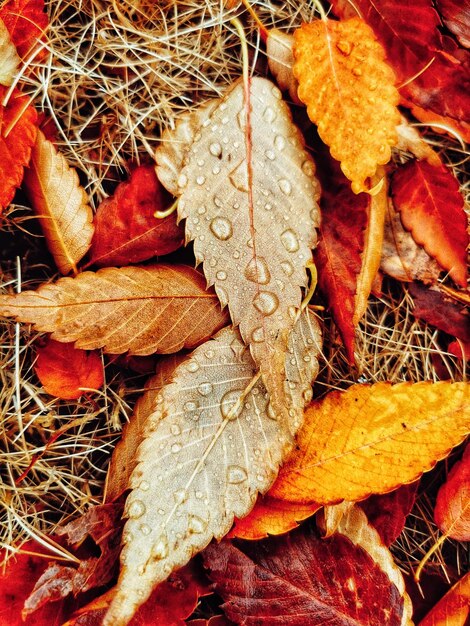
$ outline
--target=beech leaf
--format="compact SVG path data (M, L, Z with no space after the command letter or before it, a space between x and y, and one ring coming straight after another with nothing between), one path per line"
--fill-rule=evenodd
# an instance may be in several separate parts
M459 541L470 541L470 446L467 446L462 459L454 465L449 473L446 481L440 488L437 496L434 516L436 523L442 532L450 537Z
M57 151L53 143L47 140L42 132L38 130L35 144L32 151L29 167L25 172L25 187L35 212L39 218L46 240L47 245L61 274L67 274L71 271L77 272L76 265L89 249L94 230L92 223L93 216L85 190L81 186L75 169L70 168L64 156Z
M36 49L40 41L44 39L44 35L48 25L48 20L45 10L44 0L9 0L3 3L0 9L0 19L2 19L10 33L11 38L21 58L25 60L34 52L35 59L38 60L44 59L48 55L46 48Z
M286 365L288 383L294 402L287 421L274 411L250 353L236 330L227 328L195 350L190 359L179 366L174 373L173 382L163 388L146 423L144 440L138 449L137 464L129 483L133 490L127 500L125 514L128 518L123 535L122 569L116 596L104 621L107 626L120 626L127 623L140 605L148 598L154 585L166 578L171 571L187 562L194 553L204 548L213 537L220 538L229 531L235 517L245 516L253 506L259 492L265 493L276 477L280 464L292 447L294 436L302 420L304 403L311 398L311 381L318 371L319 329L313 313L303 312L290 337Z
M399 100L398 92L394 86L395 77L393 71L384 61L385 55L383 48L376 40L372 29L358 17L342 22L319 20L302 26L294 34L294 74L299 83L298 93L300 100L306 104L309 117L317 126L320 137L329 147L333 157L340 161L343 172L351 182L354 193L368 190L366 179L374 175L378 165L387 163L391 156L391 147L397 143L396 127L400 121L400 115L396 106Z
M99 389L102 385L104 380L103 365L99 353L95 352L88 352L75 348L71 343L62 343L49 339L47 344L37 349L37 357L34 367L36 374L47 393L62 399L77 399L89 389Z
M419 626L466 626L468 623L468 618L470 614L470 573L467 573L462 579L458 581L421 621L419 622Z
M194 241L194 250L197 262L202 264L209 284L214 286L222 305L228 305L233 323L238 326L245 342L249 344L253 358L259 367L272 401L278 411L289 405L290 399L284 388L285 370L284 356L289 334L294 324L301 301L301 288L307 286L305 267L311 258L311 249L316 241L315 227L319 225L319 213L316 201L319 191L314 175L315 167L304 147L303 137L292 122L290 111L281 98L281 92L268 80L254 76L245 89L243 82L237 81L222 100L214 107L189 148L178 181L179 189L178 216L185 219L186 239ZM161 159L157 150L157 163Z
M10 38L9 32L1 18L0 21L0 85L9 86L11 85L20 63L20 59L18 55L15 47Z
M94 220L95 232L91 243L90 264L101 266L126 265L149 259L154 256L167 254L182 246L184 238L183 228L177 226L174 214L162 219L155 218L155 211L163 210L169 202L169 198L156 177L154 167L150 165L143 165L136 168L131 174L129 180L119 184L112 197L104 200L98 207Z
M447 456L451 448L459 444L470 431L470 389L467 383L413 383L402 383L392 386L383 382L372 385L354 385L345 392L332 392L323 399L310 405L305 414L305 422L297 437L297 450L282 467L278 479L270 492L272 496L305 503L311 501L321 504L335 503L343 500L354 501L361 500L374 493L385 493L417 479L422 473L431 469L437 461Z
M357 506L353 508L343 517L336 532L330 538L322 539L312 525L304 525L285 536L234 545L225 540L219 545L213 543L204 551L204 561L217 592L225 601L222 607L229 618L240 624L255 626L262 623L295 626L363 626L367 624L384 624L388 626L411 625L411 602L405 591L403 578L390 553L381 543L377 533L368 523L365 515Z
M438 261L441 266L446 269L457 284L466 287L467 277L466 251L468 245L467 218L464 208L464 199L460 192L458 182L445 166L435 167L424 161L411 161L396 170L392 178L391 191L395 207L400 213L403 224L412 234L415 241L423 246L427 253Z
M103 348L106 352L118 354L128 351L133 354L146 355L154 352L169 353L193 347L209 337L227 322L227 316L220 309L217 298L213 292L206 291L204 277L190 266L153 265L144 267L105 268L95 272L84 272L73 278L61 278L54 284L43 285L36 291L25 291L20 294L0 296L0 315L14 317L19 321L32 323L38 331L52 332L52 338L64 342L75 342L76 347L86 349Z

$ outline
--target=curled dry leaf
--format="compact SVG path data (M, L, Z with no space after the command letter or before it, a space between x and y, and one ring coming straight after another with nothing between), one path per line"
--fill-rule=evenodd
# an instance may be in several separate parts
M7 91L6 87L0 85L0 212L8 206L13 199L16 189L20 186L23 179L24 167L28 165L31 155L31 151L35 141L37 130L37 114L35 108L31 106L29 97L23 95L16 89L12 92L6 105L1 106Z
M48 24L48 20L45 10L44 0L9 0L3 3L0 9L0 19L2 19L10 33L10 36L21 58L25 61L34 51L35 60L44 59L47 54L47 50L39 45L44 39Z
M295 402L288 422L273 410L268 393L259 376L256 365L237 331L227 328L195 350L190 359L176 369L171 383L163 388L146 423L144 440L138 450L138 464L131 477L131 493L127 501L125 514L128 518L123 535L122 569L118 585L118 591L104 622L108 626L121 626L129 621L139 605L145 602L155 585L189 560L192 555L206 546L213 537L220 538L229 531L235 516L242 517L250 511L259 492L265 493L274 480L280 465L293 444L293 438L302 420L304 403L311 398L311 382L318 370L317 356L320 344L319 327L312 313L304 311L291 334L286 359L288 385Z
M434 518L441 531L450 537L459 541L470 541L470 445L468 445L461 461L457 462L450 471L446 481L440 488L437 496L434 514Z
M366 515L355 506L341 521L336 533L328 539L322 539L312 525L305 525L283 537L253 543L247 542L236 547L225 539L220 545L213 543L204 551L204 561L217 592L226 601L222 607L231 620L251 626L266 623L288 624L292 626L323 626L327 624L342 626L362 626L366 624L386 624L390 626L411 626L411 602L405 591L403 578L390 553L381 543L378 534L367 522Z
M236 82L203 123L188 150L178 180L178 216L186 219L186 239L194 241L194 250L197 262L201 262L209 284L214 286L222 305L228 305L233 323L237 325L259 368L276 410L286 412L291 400L285 389L285 352L288 339L301 303L301 288L307 285L306 265L311 258L311 249L316 241L315 227L319 225L319 213L316 201L319 191L314 175L315 167L304 147L300 132L294 125L288 108L281 98L281 91L267 80L255 76L246 87L240 80ZM161 163L160 148L155 158Z
M102 347L106 352L118 354L128 351L134 354L169 353L193 347L207 338L229 321L221 310L214 292L206 291L204 276L189 266L154 265L145 267L105 268L95 273L86 271L74 278L61 278L57 283L44 285L36 291L25 291L20 294L0 296L0 315L14 317L19 321L33 323L37 330L51 332L54 339L64 342L75 342L76 347L90 349Z
M438 261L441 266L448 271L455 282L464 287L467 283L467 256L468 236L467 229L468 221L464 208L464 200L459 188L459 183L445 166L435 167L424 161L411 161L397 169L392 178L391 191L395 207L400 213L403 224L412 234L415 241L423 246L427 253Z
M463 2L460 0L436 0L436 6L446 26L457 38L464 47L470 47L470 6L467 2Z
M340 161L343 172L352 183L352 189L356 193L369 189L365 179L374 175L378 165L387 163L391 156L391 147L397 143L396 127L400 121L400 115L396 106L399 100L398 92L394 86L395 77L393 71L384 61L385 55L383 48L377 41L371 28L357 17L343 22L320 20L304 25L295 32L294 58L294 74L299 83L299 99L306 104L309 117L317 126L320 137L330 148L332 156Z
M411 482L430 469L467 435L470 429L470 387L465 383L424 383L403 383L392 386L385 383L370 385L354 385L345 392L331 392L322 400L312 403L305 413L305 422L297 437L298 449L282 467L278 479L270 492L272 496L305 503L311 501L322 504L335 503L344 500L354 501L361 500L374 493L386 493L403 484Z
M10 38L9 32L1 18L0 20L0 85L7 86L11 85L20 63L20 59L15 47Z
M467 573L464 577L455 584L447 593L419 623L419 626L467 626L470 613L470 573Z
M94 231L92 223L93 216L85 190L81 187L76 170L69 167L65 158L55 147L53 143L47 140L42 132L38 130L35 144L32 151L30 164L24 175L25 188L35 212L39 219L50 251L60 272L66 274L77 271L77 264L89 249Z
M266 51L269 68L275 79L279 87L283 91L288 91L291 99L296 105L301 103L297 95L298 83L293 73L294 56L293 55L294 37L278 29L274 28L268 31L266 42Z

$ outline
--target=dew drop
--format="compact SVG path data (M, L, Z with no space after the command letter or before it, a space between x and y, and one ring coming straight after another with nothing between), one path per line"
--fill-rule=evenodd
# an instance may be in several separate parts
M264 329L262 327L258 327L253 330L251 337L252 337L252 341L256 343L260 343L264 341L264 337L265 337L264 333Z
M312 389L311 388L307 388L309 389L304 390L303 395L302 393L303 397L305 403L309 403L312 399L313 395Z
M240 466L234 465L230 465L227 470L227 479L228 483L233 484L239 484L248 479L248 475L245 469Z
M288 229L282 233L281 237L281 241L286 251L292 253L296 252L299 248L299 243L296 235L293 230Z
M172 424L170 428L170 429L172 435L177 436L181 434L181 430L180 426L176 424Z
M205 520L198 516L194 515L190 515L188 521L188 529L190 533L199 534L205 531L208 524Z
M278 416L274 410L270 402L269 402L267 406L266 411L268 418L272 419L277 421L278 417Z
M221 270L216 273L216 278L219 280L223 281L227 279L227 274L225 271Z
M209 266L212 268L216 266L217 264L217 259L214 257L212 257L209 261Z
M244 273L245 277L252 282L262 284L268 284L271 278L269 268L264 258L259 257L258 259L252 258L246 267Z
M181 489L176 491L173 495L174 495L174 499L177 504L181 504L185 502L188 498L188 494L186 490L185 489Z
M282 192L286 195L290 195L292 191L292 186L290 182L286 179L280 179L278 182L279 187Z
M205 206L201 205L202 206L198 207L197 211L199 215L202 215L206 213L206 209Z
M139 485L139 489L143 491L148 491L150 487L150 484L147 482L149 481L142 480Z
M337 49L338 49L343 55L348 56L352 53L353 46L352 42L345 40L339 40L336 44Z
M223 217L216 217L211 221L210 228L212 232L218 239L223 241L227 240L231 237L233 233L232 226L231 222L227 219Z
M205 352L205 356L208 360L212 360L214 358L215 354L213 350L210 349Z
M357 67L355 67L352 69L352 73L356 76L358 77L362 75L362 71L361 68Z
M206 383L201 383L198 387L198 391L200 395L204 396L208 396L212 391L213 389L213 385L209 382L204 382Z
M198 491L195 492L195 495L196 499L202 499L203 497L203 492L198 490Z
M264 209L268 211L272 210L272 205L271 203L267 203L264 205Z
M178 179L177 182L178 187L181 189L187 186L188 182L188 179L186 175L185 174L181 174Z
M272 161L274 161L276 157L276 155L274 151L272 150L266 150L265 153L266 158Z
M210 144L209 149L210 154L216 157L219 157L222 153L222 147L220 143L216 142Z
M220 166L216 165L212 167L212 173L215 175L219 174L221 170Z
M127 516L132 519L137 519L141 517L146 512L146 508L143 502L139 500L135 500L130 503L127 509Z
M186 367L187 371L192 373L196 372L199 368L199 364L194 360L191 360ZM187 408L186 406L185 404L185 408Z
M204 176L201 175L196 178L196 183L199 185L203 185L205 183L206 179Z
M240 390L233 390L224 394L222 398L220 407L223 418L233 420L238 418L243 409L243 405L238 403L240 397L243 392Z
M205 161L203 159L199 159L197 162L197 165L202 168L205 164Z
M281 135L277 135L274 140L274 144L276 148L280 151L284 150L286 143L284 137Z
M222 306L223 307L227 305L228 303L228 295L227 291L218 285L216 285L216 292Z
M219 208L221 208L223 205L223 203L221 199L216 195L214 195L213 201L215 206Z
M277 115L275 110L268 106L264 111L263 113L263 117L266 122L271 123L276 119Z
M142 524L140 527L140 531L141 531L143 535L148 536L151 532L151 527L145 524Z
M294 268L292 264L288 261L284 261L282 262L281 263L281 267L284 272L287 276L291 276L293 274L294 270Z
M180 451L182 447L181 444L177 443L174 443L171 447L171 452L175 454L179 452Z
M185 403L184 408L185 410L190 412L195 411L198 407L197 403L193 401L189 401Z
M151 552L152 557L157 560L163 559L167 556L169 551L167 538L163 534L155 543L152 547Z
M274 313L278 307L279 303L278 297L274 293L267 291L260 291L256 296L253 302L254 305L257 310L264 315L268 316Z
M309 177L313 177L315 170L314 166L312 162L308 160L307 160L302 163L302 164L301 168L304 173L305 174Z

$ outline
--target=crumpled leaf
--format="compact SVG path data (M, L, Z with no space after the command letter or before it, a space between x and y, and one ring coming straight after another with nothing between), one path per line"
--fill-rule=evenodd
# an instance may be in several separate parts
M88 352L76 348L70 343L62 343L49 339L46 344L37 348L37 358L34 364L34 369L40 381L47 393L62 399L77 399L85 393L84 389L99 389L104 383L103 363L98 352Z
M48 19L45 11L44 0L8 0L1 5L0 12L0 19L2 19L10 33L11 38L17 49L18 53L24 61L34 52L34 56L37 61L43 59L48 55L47 50L43 48L36 50L38 43L44 40L44 36L48 25Z
M80 184L76 170L70 168L64 156L55 148L54 144L46 139L42 132L38 130L35 144L32 151L29 167L25 172L24 181L26 190L35 212L39 219L45 236L47 245L61 274L67 274L71 271L77 272L77 264L89 249L94 230L92 223L93 216L86 192Z
M321 504L361 500L374 493L385 493L417 479L422 473L431 469L437 461L447 456L451 448L459 444L470 431L470 388L467 383L432 382L414 383L401 383L393 386L386 383L377 383L373 385L354 385L345 392L331 392L322 400L312 403L306 412L304 425L298 434L296 451L282 467L277 480L270 492L272 496L305 503L311 501Z
M387 163L391 156L391 147L397 143L396 127L400 122L400 115L396 106L399 100L398 92L394 86L395 77L393 71L384 61L385 55L383 48L376 40L372 29L359 18L354 18L345 21L319 20L309 24L303 24L295 33L294 58L294 74L299 83L298 93L300 100L306 104L309 117L317 126L320 137L329 147L333 157L341 162L342 171L352 183L354 194L368 189L367 179L375 174L377 165Z
M419 626L466 626L468 623L468 618L470 614L470 573L467 573L464 577L455 584L447 593L419 623Z
M467 3L460 0L436 0L436 6L447 28L456 36L462 46L470 47L470 7Z
M268 30L266 42L266 52L269 68L275 79L279 87L283 91L288 91L290 97L293 103L297 104L301 103L297 95L298 83L293 73L294 55L293 57L294 36L275 28Z
M319 328L313 313L303 312L290 336L286 365L289 386L297 409L288 422L275 413L251 355L237 331L227 328L195 350L190 359L179 366L174 373L173 382L163 388L146 423L145 438L138 450L138 464L131 477L131 493L127 501L125 514L128 518L123 535L122 569L118 585L118 592L104 621L105 626L125 625L149 595L154 585L166 578L172 570L186 563L194 553L204 548L213 537L220 538L229 531L235 516L242 517L250 511L259 492L265 493L274 480L280 464L293 445L293 437L300 424L304 404L312 397L311 382L318 370L317 356L320 343Z
M7 86L11 85L20 63L20 59L15 47L10 38L9 32L1 18L0 20L0 85Z
M22 95L16 88L10 96L8 102L5 106L1 106L7 91L6 87L0 85L0 213L10 204L14 196L16 188L20 186L23 179L24 168L29 162L37 131L37 114L35 108L31 106L29 97Z
M252 356L259 367L273 404L278 411L287 410L291 400L284 387L285 373L284 357L289 334L301 303L301 288L307 286L305 267L311 258L311 248L315 245L319 215L316 199L319 192L313 161L305 150L302 136L293 124L288 107L282 100L280 90L266 79L255 77L249 80L249 90L238 80L204 122L186 153L184 165L178 178L178 218L185 218L186 238L194 241L194 250L197 262L202 262L208 283L214 286L222 305L228 305L233 323L238 326L245 342L250 345ZM161 164L161 151L166 149L164 144L156 152L157 163Z
M468 445L461 460L454 465L448 475L446 481L440 488L437 497L434 512L434 518L441 531L453 539L460 541L470 541L470 445Z
M154 214L158 210L164 210L169 203L169 197L158 182L153 165L143 165L136 168L131 174L129 180L119 184L112 197L105 199L98 207L94 220L95 232L91 243L90 264L105 266L126 265L149 259L154 256L167 254L182 246L184 238L184 230L176 225L175 214L159 220Z
M421 244L429 255L436 259L441 266L446 269L457 284L465 287L467 280L467 265L466 258L468 242L467 224L468 220L464 208L464 200L459 188L459 183L445 166L435 167L424 161L410 161L397 169L392 177L391 192L395 207L400 213L403 224L411 232L416 243Z
M225 540L219 544L212 543L203 554L209 576L215 583L216 592L224 598L223 609L230 619L248 626L277 623L292 626L322 626L329 624L340 626L362 626L366 624L411 625L411 603L405 589L403 578L390 553L381 543L377 533L368 523L364 513L356 506L340 522L337 533L327 539L322 539L312 525L304 525L285 536L253 543L249 542L234 545Z
M86 271L73 278L61 278L57 283L43 285L36 291L25 291L20 294L0 296L0 315L14 317L19 321L33 323L37 330L51 332L53 339L64 342L75 342L76 348L91 349L102 347L106 352L119 354L128 351L133 354L146 355L154 352L169 353L196 346L228 322L227 315L221 311L215 294L205 289L205 280L201 274L189 266L171 266L162 264L144 267L104 268L95 273Z

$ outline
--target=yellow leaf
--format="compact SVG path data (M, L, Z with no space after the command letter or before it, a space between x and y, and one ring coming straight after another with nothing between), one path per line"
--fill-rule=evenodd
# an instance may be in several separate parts
M29 168L25 172L24 183L35 212L40 220L47 244L61 274L67 274L71 271L76 272L76 265L89 249L94 230L92 222L93 217L86 193L79 183L77 172L69 166L65 158L45 136L38 130L36 141L32 151Z
M295 61L293 72L299 83L298 97L306 104L309 117L317 126L320 137L330 148L332 156L340 161L343 172L352 182L352 188L355 193L367 190L366 179L374 175L378 164L386 164L391 156L391 147L397 143L396 126L401 122L397 106L400 96L394 85L395 76L392 69L384 62L385 53L370 27L358 17L343 21L319 20L302 26L295 33L294 57Z
M270 496L301 502L314 501L321 504L335 503L342 500L359 501L374 493L386 493L403 484L413 481L447 455L451 448L459 444L470 431L470 388L468 383L415 383L402 383L394 386L384 383L378 383L371 386L355 385L345 392L332 392L322 400L311 404L306 412L304 425L298 435L297 450L283 467L276 482L270 492Z
M21 60L14 45L11 40L9 32L1 18L0 19L0 84L6 86L11 86Z

